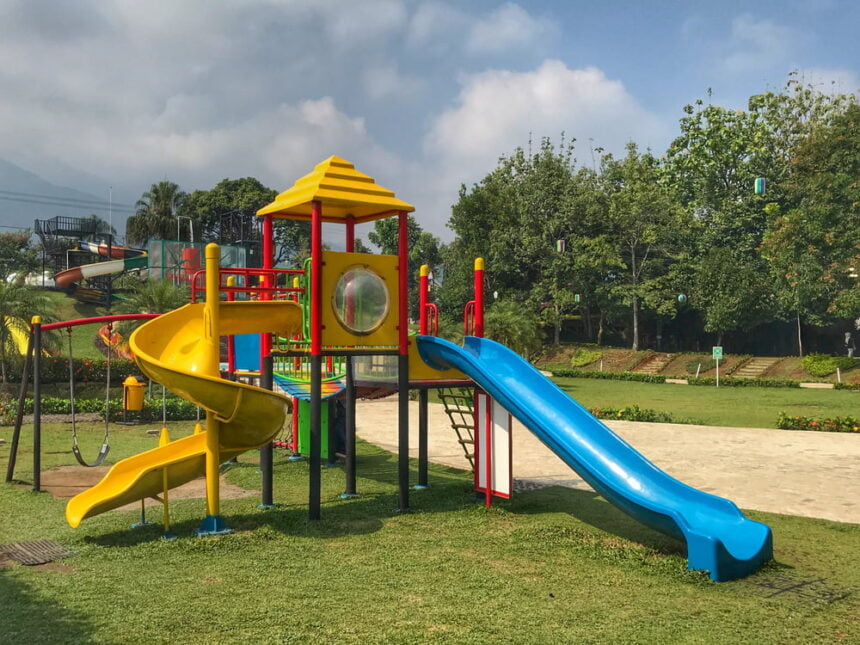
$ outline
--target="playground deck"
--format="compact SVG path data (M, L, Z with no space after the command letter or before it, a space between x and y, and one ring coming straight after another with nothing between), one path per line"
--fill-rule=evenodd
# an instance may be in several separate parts
M760 428L744 428L608 421L607 425L661 469L691 486L732 500L741 508L860 524L860 440L851 434L791 431ZM513 472L516 487L559 485L584 490L593 490L515 419L514 423ZM391 398L360 402L356 432L364 440L391 451L397 451L397 427L389 421L396 417L397 399ZM430 404L428 453L431 462L466 469L469 465L441 405ZM417 457L418 403L410 402L410 455Z

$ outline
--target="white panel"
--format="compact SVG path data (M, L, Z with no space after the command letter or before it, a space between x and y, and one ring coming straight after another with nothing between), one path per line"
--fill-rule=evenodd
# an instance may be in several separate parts
M487 433L486 424L487 403L489 398L486 394L477 393L477 405L475 409L476 415L474 437L475 444L472 446L475 450L476 460L476 482L475 489L481 491L485 490L486 476L486 449L485 451Z
M492 491L495 494L507 497L511 496L511 431L510 416L505 408L493 399L492 414Z

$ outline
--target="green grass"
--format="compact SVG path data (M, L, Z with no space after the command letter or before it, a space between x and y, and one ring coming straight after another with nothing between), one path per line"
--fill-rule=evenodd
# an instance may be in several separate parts
M63 572L17 566L0 572L3 626L0 641L9 643L240 642L454 643L663 642L764 643L857 641L860 637L860 566L860 526L754 512L749 515L774 527L776 562L745 580L716 584L701 573L686 571L681 545L636 523L595 495L562 487L520 493L488 510L474 502L467 473L431 466L431 490L412 493L413 514L396 514L396 457L362 442L358 462L360 499L340 500L344 476L339 468L323 470L323 520L307 521L307 464L275 459L275 510L258 511L255 498L223 502L222 511L235 533L219 538L190 538L203 512L203 500L186 500L173 504L175 542L161 541L159 527L130 531L135 512L113 512L91 519L74 531L64 524L62 502L20 487L0 485L0 543L40 538L58 540L75 550ZM45 425L45 466L71 463L67 425ZM112 458L120 458L154 445L141 426L116 431ZM232 483L256 489L260 476L249 456L227 474ZM95 448L101 428L93 426L87 447ZM19 477L26 478L29 456L24 454ZM0 446L0 464L5 464L9 445ZM189 430L191 424L172 424L175 433Z
M860 405L860 392L841 390L825 390L751 387L743 388L691 386L577 378L554 378L556 383L582 405L587 407L636 405L672 414L676 418L689 420L707 425L719 425L741 427L774 427L779 412L807 416L837 416L856 415Z
M106 308L78 301L60 292L49 292L48 294L55 303L57 319L61 321L107 315L111 312ZM105 356L96 347L94 342L98 329L98 325L83 325L72 328L72 349L74 357L83 358L102 358ZM60 330L54 334L62 356L68 356L68 337L66 331Z

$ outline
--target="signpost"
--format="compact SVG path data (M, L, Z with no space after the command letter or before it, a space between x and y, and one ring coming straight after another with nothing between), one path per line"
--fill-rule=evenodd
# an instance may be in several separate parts
M716 387L719 387L719 363L723 356L723 350L722 346L713 346L712 349L712 356L716 363Z

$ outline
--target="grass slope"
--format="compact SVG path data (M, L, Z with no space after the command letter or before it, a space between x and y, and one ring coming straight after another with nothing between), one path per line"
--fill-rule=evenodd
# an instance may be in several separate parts
M111 314L107 308L78 301L60 292L53 292L49 291L48 294L55 303L57 319L61 321L107 315ZM98 325L83 325L72 328L72 347L73 355L78 358L103 358L104 356L96 347L94 343L98 329ZM68 341L67 332L61 331L54 333L60 352L63 356L68 356Z
M517 493L513 500L488 509L474 502L468 474L431 465L431 490L412 493L413 514L396 514L396 457L362 442L358 459L360 499L339 500L344 478L339 468L323 470L323 521L307 521L307 464L276 458L275 487L278 509L257 511L254 499L226 501L221 509L235 533L220 538L190 538L203 512L203 500L184 500L173 505L176 542L161 541L159 527L130 531L136 513L115 511L86 521L79 530L68 529L63 520L63 503L22 488L0 485L0 543L38 538L59 540L77 553L60 567L0 569L3 624L0 641L9 643L242 642L450 643L667 642L761 643L857 641L860 637L860 570L855 563L860 547L860 526L754 512L749 515L774 527L777 561L745 580L716 584L701 573L686 571L681 545L636 523L593 494L558 488ZM45 460L48 465L69 464L67 426L45 425ZM117 432L112 456L118 458L155 444L140 427ZM256 465L247 457L227 474L231 482L251 488L260 483ZM97 444L99 427L91 428L91 445ZM9 446L0 446L0 463L4 463ZM27 456L22 456L21 477L26 477Z
M575 378L554 378L556 383L582 405L590 408L604 406L622 407L636 404L642 407L671 413L677 419L690 419L697 423L712 425L773 428L778 414L783 411L793 415L816 416L837 416L856 415L860 406L860 392L841 390L824 390L690 386Z

